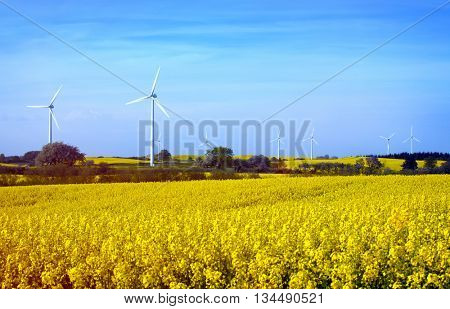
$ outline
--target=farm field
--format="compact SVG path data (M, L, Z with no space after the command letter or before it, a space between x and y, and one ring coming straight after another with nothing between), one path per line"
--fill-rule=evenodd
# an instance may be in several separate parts
M118 167L124 166L125 167L136 167L137 165L144 164L149 161L147 161L134 159L123 158L107 157L98 158L100 157L86 157L86 160L91 160L96 164L105 163Z
M286 164L289 168L294 168L305 162L309 164L332 163L355 164L357 160L362 157L345 157L347 158L331 159L312 159L314 160L307 159L303 160L289 159ZM399 159L395 159L379 158L379 160L383 165L384 167L392 169L394 171L399 171L403 168L401 166L405 160ZM421 169L424 165L424 160L417 160L418 166ZM438 161L437 164L439 167L445 161Z
M289 177L244 180L125 184L68 185L0 188L0 288L437 288L450 288L449 218L450 176L442 175L413 176Z

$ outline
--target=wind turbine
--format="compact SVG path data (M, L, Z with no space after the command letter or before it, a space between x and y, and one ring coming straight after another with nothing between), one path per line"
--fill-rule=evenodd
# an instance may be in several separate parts
M387 155L390 155L390 142L392 138L395 134L396 133L393 133L388 137L381 136L379 137L385 140L386 140L387 146Z
M152 87L150 95L131 101L125 104L128 105L138 103L150 99L151 101L150 128L150 166L153 167L154 165L154 149L155 143L154 128L155 108L155 104L169 119L170 117L167 112L161 104L158 99L155 90L159 76L160 72L160 67L159 67L156 74Z
M158 153L162 152L161 151L161 139L160 141L161 137L161 135L162 134L158 133L158 138L154 141L157 143L158 147Z
M313 160L314 154L314 144L318 144L314 137L314 130L315 130L313 127L311 135L309 138L303 140L303 142L310 141L310 156L311 160Z
M420 140L416 138L413 134L413 126L411 126L410 137L402 142L405 143L409 141L410 143L410 154L413 154L413 143L414 141L418 142L422 142Z
M52 119L54 120L56 125L58 129L60 129L59 125L56 119L55 115L53 111L54 107L53 103L54 103L61 90L63 86L60 86L60 87L54 95L51 100L49 105L47 106L28 106L26 107L33 108L48 108L49 110L49 130L48 143L51 144L52 142Z
M200 147L206 146L208 148L214 148L214 146L208 139L208 135L206 131L205 133L205 140L201 145L200 143Z
M281 139L280 131L278 128L278 137L270 142L274 142L277 141L277 147L278 145L277 152L277 156L278 160L280 160L280 156L281 142L282 144Z

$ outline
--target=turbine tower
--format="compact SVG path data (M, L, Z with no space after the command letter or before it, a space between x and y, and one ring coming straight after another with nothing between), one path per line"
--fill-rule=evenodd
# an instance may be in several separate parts
M413 154L413 143L414 141L419 142L420 142L420 140L416 138L413 134L413 128L411 125L410 137L402 142L405 143L409 141L410 143L410 154Z
M318 146L318 142L315 140L314 135L314 127L312 130L311 136L303 141L303 142L310 141L310 159L313 160L314 156L314 144L317 144Z
M392 133L389 137L380 136L380 138L384 139L386 141L387 145L387 155L390 155L390 142L392 138L395 134L396 133Z
M58 129L60 129L59 125L56 119L55 115L53 111L54 107L54 103L62 88L62 86L60 86L60 87L54 95L51 100L49 105L47 106L28 106L26 107L33 108L47 108L49 111L49 120L48 143L51 144L52 142L52 133L53 135L52 128L52 122L54 121Z
M150 126L150 165L151 167L155 166L154 161L154 154L155 142L154 129L155 109L155 105L170 119L169 115L159 101L155 92L155 90L159 76L160 72L160 67L159 67L156 74L152 87L150 95L131 101L125 104L128 105L138 103L147 100L151 100Z
M278 131L278 137L270 142L274 142L277 141L277 156L279 162L281 158L280 156L281 142L282 144L281 139L281 133L279 128Z

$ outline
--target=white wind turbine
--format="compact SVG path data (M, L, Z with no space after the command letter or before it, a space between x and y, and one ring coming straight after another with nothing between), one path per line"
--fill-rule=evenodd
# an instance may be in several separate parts
M155 108L155 104L169 119L169 115L159 101L155 92L155 90L159 76L160 71L160 67L159 67L153 83L150 95L131 101L125 104L128 105L141 102L149 99L151 100L151 104L150 127L150 166L153 167L154 165L154 151L155 145L154 128Z
M303 140L303 142L310 141L310 159L313 160L314 156L314 144L317 144L318 146L318 142L315 140L314 136L314 132L315 130L313 127L311 135L309 138Z
M208 135L206 131L205 133L205 140L201 145L200 143L200 147L207 146L205 147L211 149L215 147L214 146L208 139Z
M386 141L387 145L387 155L390 155L390 142L392 138L395 134L396 133L392 133L389 137L380 136L380 138L384 139Z
M155 142L158 146L158 151L156 152L160 153L161 151L161 135L162 134L158 133L158 137L155 141Z
M282 144L281 139L281 133L279 128L278 130L278 134L277 138L272 140L271 142L273 142L277 141L277 157L279 161L281 157L280 158L281 142Z
M53 111L54 107L53 103L54 103L62 88L62 86L60 86L60 87L54 95L51 100L49 105L47 106L28 106L26 107L33 108L47 108L49 111L49 128L48 135L49 133L48 139L48 143L51 144L52 142L52 133L53 135L52 128L52 119L54 120L56 125L59 130L60 128L56 119L55 115Z
M422 142L420 140L416 138L413 134L413 126L411 126L410 137L402 142L405 143L409 141L410 143L410 154L413 154L413 143L414 141L418 142Z

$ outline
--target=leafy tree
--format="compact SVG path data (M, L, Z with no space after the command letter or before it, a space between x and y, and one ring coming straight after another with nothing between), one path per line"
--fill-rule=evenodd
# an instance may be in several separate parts
M447 161L441 165L441 167L442 171L446 174L450 174L450 160Z
M233 162L233 167L236 172L243 172L248 168L247 163L247 161L242 159L234 159Z
M158 160L162 162L169 162L171 160L172 156L170 152L168 150L164 149L157 154L157 156Z
M408 156L405 160L402 165L402 170L416 170L418 168L418 164L414 156Z
M247 161L248 167L251 168L255 169L258 172L265 172L269 170L271 165L270 159L268 157L261 155L251 156Z
M433 157L429 157L425 158L425 160L424 167L428 169L432 169L436 167L437 165L437 159Z
M28 151L30 152L26 152L22 157L22 160L28 163L34 163L36 159L40 152L41 151Z
M382 166L382 164L377 157L373 156L369 156L371 157L366 158L366 164L369 172L372 173L376 172L380 170Z
M208 150L205 158L203 162L203 166L206 167L211 168L211 167L219 169L223 169L227 167L232 167L233 153L232 149L224 147L215 147L214 149Z
M364 159L362 158L358 158L360 159L357 159L354 166L357 172L357 173L361 174L363 172L365 165Z
M0 155L0 163L4 163L6 158L4 154L2 152Z
M59 142L55 142L44 146L39 154L36 159L36 165L43 166L53 165L57 165L64 164L62 165L73 166L77 161L85 162L85 154L81 153L77 147L72 146Z

